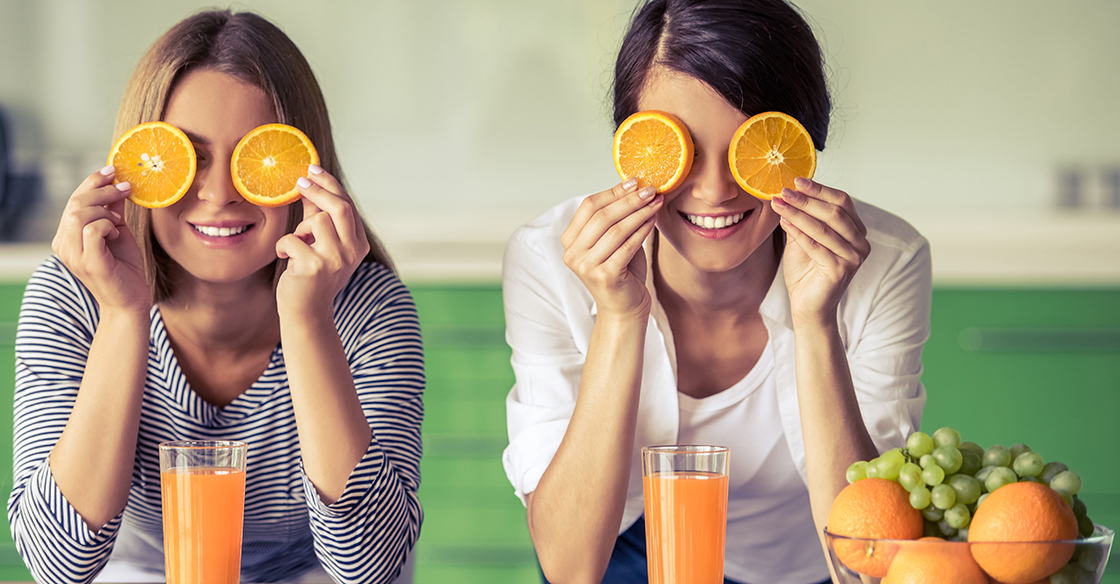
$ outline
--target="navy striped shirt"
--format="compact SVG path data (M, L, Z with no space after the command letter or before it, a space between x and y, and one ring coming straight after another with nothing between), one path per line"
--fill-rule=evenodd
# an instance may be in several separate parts
M300 449L281 345L274 350L265 372L251 387L224 408L215 407L194 394L176 360L158 308L152 307L149 360L130 495L125 511L96 532L91 532L55 484L47 459L66 425L76 397L99 316L95 298L55 256L40 266L27 285L18 324L14 416L14 486L7 508L16 547L38 583L89 583L111 558L163 573L160 483L157 444L169 440L237 440L249 443L241 580L271 582L295 577L320 563L337 582L387 582L394 578L419 535L422 513L418 495L420 479L422 396L425 385L421 336L414 302L407 289L388 268L374 263L362 263L334 301L335 321L373 437L365 455L349 478L343 494L332 506L323 503L302 470Z

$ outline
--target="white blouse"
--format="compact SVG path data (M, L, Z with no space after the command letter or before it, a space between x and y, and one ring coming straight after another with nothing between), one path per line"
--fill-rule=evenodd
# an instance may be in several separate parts
M536 487L558 449L572 415L596 313L595 301L577 277L563 264L560 237L584 197L576 197L557 206L514 232L506 251L502 278L508 342L516 381L507 398L508 445L502 458L506 474L522 503ZM928 338L931 291L931 266L928 242L904 220L858 200L855 208L866 226L872 250L849 285L838 307L838 320L861 413L872 440L881 452L904 444L906 435L918 429L926 395L920 380L922 347ZM677 388L675 352L671 329L651 280L646 281L654 302L647 328L638 416L627 497L619 534L633 524L644 512L640 451L642 446L678 443L683 413ZM796 388L794 339L788 294L780 268L759 310L769 334L768 350L772 352L775 404L768 427L773 445L784 445L808 503L804 449ZM805 532L816 534L811 515L806 512L787 519L788 529L735 549L729 535L727 567L766 566L762 573L790 573L799 567L788 554L775 554L773 550L803 545ZM815 539L810 547L819 560L808 573L828 577ZM730 499L761 497L752 489L732 489ZM772 529L745 519L755 529ZM728 570L727 577L750 579ZM788 582L806 582L800 575Z

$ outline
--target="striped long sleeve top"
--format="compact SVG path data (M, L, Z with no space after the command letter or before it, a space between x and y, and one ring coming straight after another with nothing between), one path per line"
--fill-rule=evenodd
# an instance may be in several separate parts
M378 264L362 263L334 301L335 320L373 437L364 456L350 476L342 496L332 505L323 504L303 470L282 345L276 347L263 376L224 409L213 406L193 392L176 360L157 305L152 307L148 366L135 461L128 502L124 511L97 531L91 531L61 493L51 474L48 457L64 429L76 397L100 312L94 298L57 257L50 258L35 272L26 289L17 329L14 419L14 487L8 503L9 520L16 547L38 583L89 583L111 558L162 574L163 556L158 443L171 440L235 440L248 442L242 566L242 581L267 582L293 578L320 563L337 582L388 582L395 577L418 536L422 517L419 495L424 376L421 336L413 297L391 271Z

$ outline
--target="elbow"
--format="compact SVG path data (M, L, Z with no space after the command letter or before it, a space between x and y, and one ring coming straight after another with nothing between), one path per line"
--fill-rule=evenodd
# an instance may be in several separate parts
M612 549L603 550L597 549L588 538L571 538L549 537L547 530L542 528L539 520L535 520L531 510L528 516L529 530L539 565L546 581L552 584L597 584L601 582L606 571Z

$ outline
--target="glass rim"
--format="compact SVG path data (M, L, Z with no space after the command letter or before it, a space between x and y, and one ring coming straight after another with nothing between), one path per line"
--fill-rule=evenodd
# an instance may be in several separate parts
M247 443L241 441L219 440L180 440L178 441L171 441L161 442L158 446L160 450L181 449L190 449L209 450L226 449L247 448Z
M928 543L948 543L970 545L983 545L998 544L1002 545L1017 544L1025 545L1036 544L1053 544L1060 543L1064 544L1093 545L1112 542L1114 538L1114 531L1104 525L1094 524L1094 534L1085 538L1065 540L1019 541L993 541L973 542L965 541L961 542L949 540L941 542L924 542ZM924 543L918 539L885 539L863 538L839 535L831 532L825 527L823 531L827 538L838 540L847 540L865 542L880 542L903 543L907 542Z
M729 452L729 447L713 445L655 445L642 447L642 453L661 454L716 454Z

